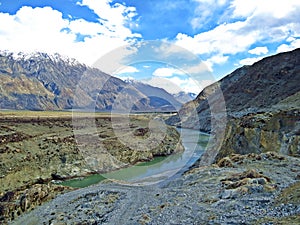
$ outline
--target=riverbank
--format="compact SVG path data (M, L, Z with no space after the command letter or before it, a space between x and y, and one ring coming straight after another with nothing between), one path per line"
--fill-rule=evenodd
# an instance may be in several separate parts
M300 224L300 159L268 152L260 154L234 155L226 158L211 166L194 168L183 175L159 187L157 185L139 186L122 185L109 182L82 189L59 196L55 200L40 207L18 220L15 224L140 224Z
M155 119L156 115L135 115L125 118L125 124L123 115L100 113L78 113L74 116L71 112L40 112L18 111L0 111L0 118L0 223L9 220L51 199L57 195L70 190L66 187L58 187L50 183L51 180L63 180L76 177L84 177L91 174L108 172L131 166L139 162L151 161L155 156L164 156L173 154L183 151L179 133L173 128L167 126L163 127L159 126L159 120ZM126 144L123 139L130 140L133 145L138 145L144 150L137 150ZM38 196L29 195L36 192ZM151 145L146 144L150 141Z
M167 180L175 175L178 176L182 175L183 172L189 169L200 157L203 153L209 141L210 135L195 130L187 129L177 128L177 130L180 134L181 142L185 150L185 151L174 154L167 156L163 156L155 157L153 160L145 162L140 162L132 166L115 171L110 172L102 174L95 174L82 178L77 178L65 181L60 184L72 187L86 187L90 185L95 184L106 179L110 179L121 182L129 182L133 185L138 185L142 183L152 184Z

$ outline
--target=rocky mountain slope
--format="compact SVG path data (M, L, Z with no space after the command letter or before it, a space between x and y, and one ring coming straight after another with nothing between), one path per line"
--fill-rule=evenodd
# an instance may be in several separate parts
M224 127L224 139L220 146L217 158L220 158L232 153L240 153L245 154L251 152L258 153L270 150L287 154L300 155L300 84L300 48L293 51L279 54L265 58L251 66L245 66L236 70L219 81L206 88L199 94L195 100L184 105L177 116L169 119L167 123L214 133L213 129L218 129L216 124L226 120L228 121ZM196 117L191 113L193 109L196 111ZM212 107L216 112L211 112ZM221 106L225 103L225 107Z
M22 53L16 54L3 51L0 54L0 109L7 109L48 110L63 110L72 108L85 109L94 109L102 111L113 110L111 109L120 110L147 111L164 110L165 104L158 104L146 95L131 85L126 83L119 79L104 73L97 69L90 68L85 65L80 63L73 59L65 58L58 54L50 55L43 53L38 53L27 55ZM160 92L162 90L152 87L151 91L156 91Z

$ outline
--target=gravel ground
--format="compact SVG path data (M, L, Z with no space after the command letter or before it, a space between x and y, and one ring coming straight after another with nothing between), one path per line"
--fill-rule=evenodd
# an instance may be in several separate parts
M300 192L299 188L300 170L300 159L286 156L283 157L272 153L266 153L259 155L235 156L226 158L232 163L220 163L209 167L193 168L181 176L159 185L137 186L109 182L78 190L62 195L50 202L19 218L14 224L110 224L114 225L125 224L202 224L229 224L233 225L248 224L300 224Z

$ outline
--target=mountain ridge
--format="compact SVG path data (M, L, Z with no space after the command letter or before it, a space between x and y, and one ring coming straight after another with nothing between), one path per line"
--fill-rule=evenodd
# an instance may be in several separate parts
M300 88L299 84L300 78L300 48L289 52L281 53L276 55L267 57L255 63L251 66L244 66L236 70L219 81L207 87L199 94L195 100L187 103L182 107L177 115L169 118L166 122L172 125L204 131L212 134L214 142L212 146L206 151L198 162L199 164L206 165L217 161L232 154L244 154L253 153L258 154L269 151L295 156L300 156Z
M145 83L138 81L131 81L130 84L150 99L150 101L153 105L163 109L167 111L177 111L182 105L182 103L178 101L177 100L173 95L169 93L164 89L159 87L155 87Z
M300 67L299 63L300 53L300 49L297 49L290 52L282 53L267 57L255 63L251 66L244 66L237 69L220 80L210 85L200 92L196 98L196 99L185 104L183 106L179 112L184 117L188 117L187 112L190 107L194 107L198 113L199 116L205 116L208 121L210 121L210 107L207 100L208 96L212 98L216 97L216 90L221 91L226 105L226 112L229 117L236 117L251 113L256 113L259 111L271 111L275 110L275 105L286 98L295 94L300 91L300 87L298 83L300 79ZM177 117L177 124L176 122L176 118L171 118L168 122L172 124L185 126L190 129L188 121L186 121L180 125ZM211 126L202 127L199 125L194 129L199 129L206 132L211 132ZM219 103L217 102L211 102L211 104Z
M161 87L158 85L149 84L147 81L141 80L136 80L132 78L128 78L128 79L123 80L127 83L131 84L135 86L142 92L145 91L142 87L147 87L158 88L156 89L160 91L158 92L165 92L161 94L163 95L167 95L167 98L170 99L170 103L172 102L175 106L182 105L190 101L191 101L197 97L197 94L190 92L182 91L175 93L168 92L165 88ZM151 95L153 93L151 93L147 95Z
M178 104L176 100L172 98L168 108L161 104L154 104L149 97L133 86L115 77L109 75L95 68L88 67L74 59L62 56L58 54L50 55L46 53L37 52L33 54L19 53L14 53L6 51L0 51L0 71L1 81L0 97L2 100L0 104L0 109L35 110L68 110L72 108L79 109L94 109L98 111L109 111L114 108L118 111L157 111L174 110ZM159 88L152 87L152 91L161 92Z

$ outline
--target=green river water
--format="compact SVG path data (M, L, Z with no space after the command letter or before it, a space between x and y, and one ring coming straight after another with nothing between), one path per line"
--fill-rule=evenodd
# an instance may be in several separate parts
M165 157L156 157L151 161L147 162L143 162L131 167L126 168L116 171L104 174L95 174L82 178L78 178L61 182L60 184L67 186L78 188L81 188L96 184L106 179L111 179L129 182L136 184L143 182L147 182L154 183L168 178L179 172L182 168L190 166L201 156L204 151L209 139L209 135L200 132L195 130L185 129L178 129L181 135L182 143L186 150L182 153Z

